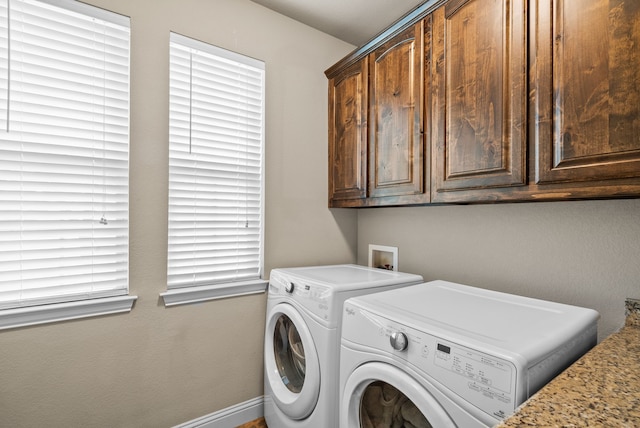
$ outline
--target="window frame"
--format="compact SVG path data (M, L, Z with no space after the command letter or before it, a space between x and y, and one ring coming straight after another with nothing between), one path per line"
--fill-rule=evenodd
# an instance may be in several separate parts
M261 61L195 39L171 32L170 37L170 43L177 43L183 48L203 51L208 54L217 56L255 66L260 64L263 71L262 84L261 156L260 175L260 219L259 278L253 279L198 285L174 287L168 287L166 291L160 293L166 307L181 305L238 296L242 296L265 293L269 282L264 279L264 242L265 226L264 222L265 190L264 186L265 178L264 165L265 153L265 138L264 131L266 79L265 64ZM169 71L171 77L171 67Z
M4 309L0 310L0 330L57 322L118 313L130 312L138 296L130 295L128 280L124 294L108 296L88 296L88 298L51 303L38 303L31 305ZM130 94L130 18L92 5L70 0L36 0L40 3L63 9L89 17L129 27L128 56L129 56L127 90ZM128 106L128 118L130 121L130 107ZM130 101L128 97L127 106ZM127 277L129 275L127 266ZM130 140L130 130L128 134ZM127 231L129 226L127 221Z

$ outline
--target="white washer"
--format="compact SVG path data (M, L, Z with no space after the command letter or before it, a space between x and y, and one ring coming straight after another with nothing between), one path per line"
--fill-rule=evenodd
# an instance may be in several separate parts
M332 265L297 268L275 269L270 272L265 337L264 412L268 426L276 428L336 428L338 423L338 385L339 375L340 327L343 303L347 298L423 282L422 276L353 265Z
M588 350L596 344L598 313L594 310L491 291L443 281L433 281L400 289L350 299L345 302L341 344L340 405L340 428L409 426L416 427L459 427L468 428L493 426L515 411L516 407Z

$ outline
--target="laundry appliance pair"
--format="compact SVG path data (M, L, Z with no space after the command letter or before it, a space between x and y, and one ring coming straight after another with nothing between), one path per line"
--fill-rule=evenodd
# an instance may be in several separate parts
M270 275L265 338L265 418L269 428L362 428L491 427L515 411L516 407L595 344L598 314L593 310L491 291L443 281L424 282L421 276L351 265L334 265L273 270Z

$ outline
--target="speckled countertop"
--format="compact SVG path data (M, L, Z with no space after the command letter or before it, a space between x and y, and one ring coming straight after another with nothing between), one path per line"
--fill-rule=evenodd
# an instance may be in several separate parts
M516 413L497 426L501 428L520 427L640 427L640 300L628 299L626 303L626 322L624 327L604 340L520 406Z

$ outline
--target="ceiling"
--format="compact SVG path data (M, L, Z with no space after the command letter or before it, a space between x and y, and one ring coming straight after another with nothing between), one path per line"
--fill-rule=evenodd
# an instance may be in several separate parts
M363 45L400 18L423 2L425 0L250 0L256 3L303 23L351 44L358 46Z

